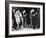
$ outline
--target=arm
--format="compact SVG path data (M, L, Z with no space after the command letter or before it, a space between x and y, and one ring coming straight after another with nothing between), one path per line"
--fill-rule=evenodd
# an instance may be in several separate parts
M34 14L30 13L30 16L34 16L39 12L37 12Z
M32 16L34 16L39 12L37 12Z

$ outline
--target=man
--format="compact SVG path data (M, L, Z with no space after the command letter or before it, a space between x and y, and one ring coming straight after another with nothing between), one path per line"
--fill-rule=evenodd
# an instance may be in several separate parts
M22 14L23 12L23 26L25 29L27 25L26 24L26 19L27 13L26 15L26 10L23 10Z

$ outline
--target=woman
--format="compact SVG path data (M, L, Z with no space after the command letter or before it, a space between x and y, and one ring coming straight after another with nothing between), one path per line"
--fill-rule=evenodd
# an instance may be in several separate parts
M31 17L32 15L32 21L33 29L35 29L37 25L37 13L38 15L37 9L32 9L30 12Z
M17 27L18 30L21 26L22 24L22 15L18 9L14 15L16 19Z

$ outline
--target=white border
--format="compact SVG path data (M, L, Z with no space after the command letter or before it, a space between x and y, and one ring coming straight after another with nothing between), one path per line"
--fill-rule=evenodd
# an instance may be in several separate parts
M43 16L42 18L43 14L43 10L42 12L43 8L42 5L32 5L20 4L9 4L9 35L14 35L25 34L32 34L39 33L43 33ZM29 7L40 8L40 29L36 29L36 30L31 29L24 31L23 30L19 31L12 31L12 7Z

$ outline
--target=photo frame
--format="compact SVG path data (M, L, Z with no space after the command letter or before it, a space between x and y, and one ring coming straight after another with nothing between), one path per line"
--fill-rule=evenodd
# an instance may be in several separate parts
M45 35L45 3L41 3L41 2L22 2L22 1L5 1L5 35L6 37L22 37L22 36L40 36L40 35ZM17 16L17 15L19 15ZM19 18L21 18L19 19ZM21 20L20 20L21 19Z

